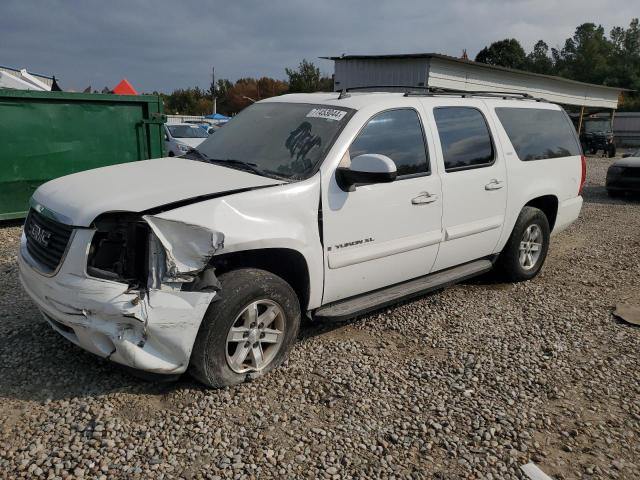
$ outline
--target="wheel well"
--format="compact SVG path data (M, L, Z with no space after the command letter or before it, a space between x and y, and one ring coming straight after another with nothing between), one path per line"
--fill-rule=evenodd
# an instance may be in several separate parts
M546 216L549 223L550 230L552 231L554 227L557 215L558 207L558 199L553 195L547 195L538 197L529 201L525 206L529 206L537 208L543 212Z
M228 253L214 256L212 262L217 275L241 268L259 268L270 272L284 279L293 289L298 297L303 313L308 306L310 285L307 263L303 255L295 250L282 248L268 248Z

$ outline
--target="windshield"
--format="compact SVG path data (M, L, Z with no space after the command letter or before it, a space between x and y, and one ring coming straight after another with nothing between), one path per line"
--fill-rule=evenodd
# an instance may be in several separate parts
M256 171L263 173L294 179L304 179L311 175L324 158L335 139L354 111L348 108L308 104L284 103L270 103L254 104L244 110L196 148L209 159L215 160L240 162L253 165Z
M177 138L207 138L208 136L207 132L203 129L197 126L174 125L172 126L167 126L168 129L172 137Z
M585 132L589 133L594 132L605 132L611 130L610 120L606 119L590 120L585 121Z

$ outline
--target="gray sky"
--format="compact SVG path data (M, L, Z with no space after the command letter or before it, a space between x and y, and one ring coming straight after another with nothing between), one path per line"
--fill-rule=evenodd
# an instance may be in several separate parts
M124 76L140 91L169 91L196 85L207 88L212 64L216 66L216 77L231 78L268 76L285 79L284 67L295 67L303 57L312 60L326 75L333 72L332 62L316 59L321 55L436 52L459 56L465 47L471 59L483 47L493 41L509 37L516 37L528 51L538 39L543 39L551 46L560 46L579 24L589 21L602 24L607 32L615 25L627 27L632 17L640 14L636 0L519 0L377 1L369 0L261 1L155 0L99 1L89 0L61 1L3 0L0 12L0 64L44 74L56 74L64 89L75 89L113 87Z

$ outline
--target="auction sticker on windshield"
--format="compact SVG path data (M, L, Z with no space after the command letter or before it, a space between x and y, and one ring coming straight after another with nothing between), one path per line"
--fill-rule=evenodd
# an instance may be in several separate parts
M316 118L323 118L323 119L339 121L348 113L342 110L326 108L313 108L305 117Z

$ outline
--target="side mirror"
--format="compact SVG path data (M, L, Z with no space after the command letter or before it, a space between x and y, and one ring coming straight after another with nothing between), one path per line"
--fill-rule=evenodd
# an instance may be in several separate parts
M341 189L345 191L355 191L356 186L393 182L397 176L397 170L394 162L388 156L377 154L365 154L354 157L351 161L350 167L338 167L336 171L336 180Z

